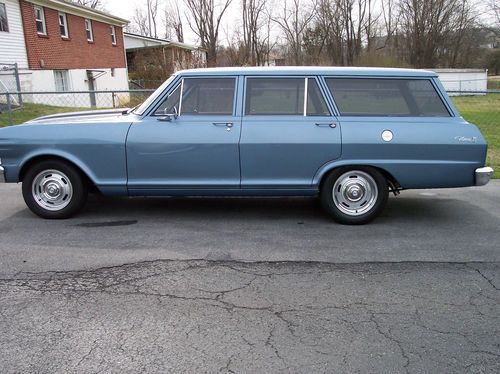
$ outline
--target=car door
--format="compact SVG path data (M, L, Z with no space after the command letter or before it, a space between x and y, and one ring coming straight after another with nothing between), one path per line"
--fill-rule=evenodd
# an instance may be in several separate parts
M131 195L171 194L178 190L203 190L207 192L212 189L240 189L240 171L238 145L241 126L241 118L235 115L236 77L186 77L181 79L165 99L147 115L131 126L127 141L128 188Z
M314 77L295 77L247 77L245 87L245 100L240 147L241 169L241 184L243 189L281 189L285 190L302 189L310 189L314 175L322 165L341 156L341 133L339 125L328 106L318 80Z

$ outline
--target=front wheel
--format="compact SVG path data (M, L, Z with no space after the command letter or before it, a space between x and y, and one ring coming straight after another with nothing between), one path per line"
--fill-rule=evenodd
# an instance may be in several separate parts
M333 171L326 179L322 185L320 193L321 202L324 209L339 223L355 225L368 223L379 215L385 206L388 198L388 188L387 181L383 175L376 169L369 167L363 167L344 168L340 168Z
M48 160L37 163L28 170L24 178L22 186L23 197L25 202L32 212L43 218L54 219L62 219L71 217L75 214L82 208L86 201L87 195L87 188L83 179L79 171L69 164L65 162L56 160Z

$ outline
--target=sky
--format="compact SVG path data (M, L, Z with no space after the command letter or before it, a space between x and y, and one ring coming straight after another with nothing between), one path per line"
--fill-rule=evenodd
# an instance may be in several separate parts
M136 7L139 6L145 9L147 8L147 0L104 0L103 2L105 7L104 10L113 15L132 21ZM232 20L234 25L234 18L239 18L238 2L233 0L233 3L227 11L223 19L221 34L221 38L225 38L224 30L229 30L231 27L228 21L224 24L224 20ZM186 21L184 24L184 30L185 42L193 44L197 44L198 41L196 36L189 28ZM177 0L179 4L182 14L183 10L183 0ZM158 30L159 34L159 37L164 37L163 30ZM159 18L164 18L161 14ZM176 1L172 0L172 4Z

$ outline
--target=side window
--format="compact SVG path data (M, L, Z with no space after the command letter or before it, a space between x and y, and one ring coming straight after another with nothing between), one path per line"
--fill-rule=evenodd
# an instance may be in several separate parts
M429 80L358 78L326 78L327 84L337 105L341 115L348 116L450 116L446 108Z
M180 106L180 115L232 115L233 111L235 88L235 78L185 78L183 84L182 100Z
M325 80L342 115L349 116L407 116L411 115L410 109L405 99L402 95L399 85L401 81L390 79L344 78L330 78Z
M304 94L305 78L248 78L247 81L245 110L246 115L304 115Z
M179 106L181 87L180 83L174 90L163 102L157 109L153 115L158 116L163 116L169 114L173 114L179 111Z
M306 112L308 116L329 116L330 114L327 105L315 79L309 77L308 81L307 94L307 105Z
M418 108L421 116L434 116L447 117L451 115L446 108L432 84L429 80L411 80L408 85L409 89L412 94Z

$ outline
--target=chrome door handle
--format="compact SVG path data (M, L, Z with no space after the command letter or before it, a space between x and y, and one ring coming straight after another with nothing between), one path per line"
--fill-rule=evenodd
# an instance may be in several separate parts
M212 124L215 126L224 127L222 126L226 127L227 132L228 131L231 131L232 127L234 126L232 122L213 122Z
M332 122L333 123L315 123L316 126L321 127L326 127L335 128L337 127L336 123Z

